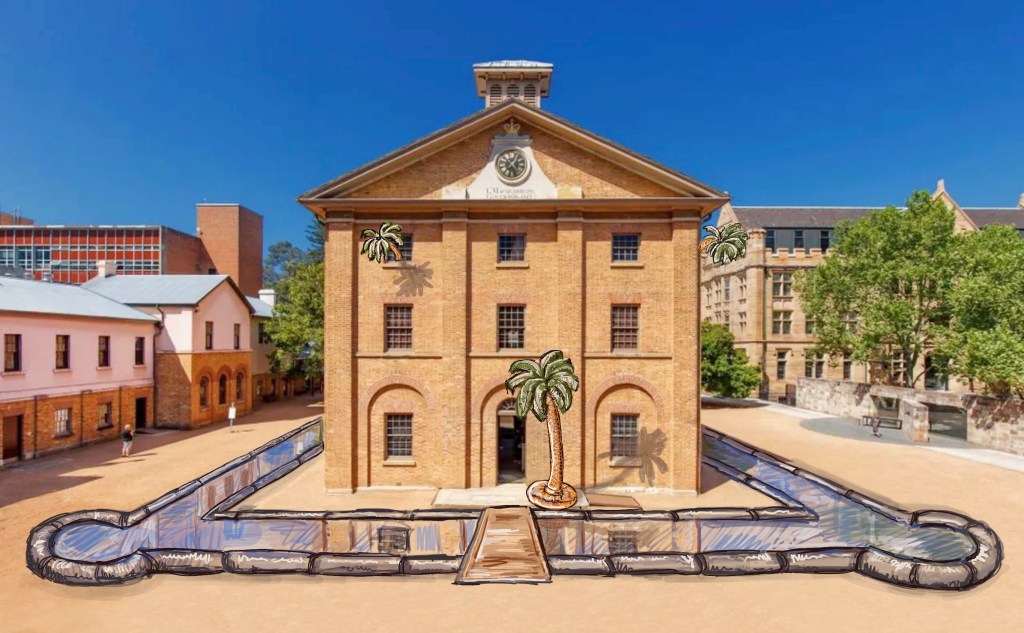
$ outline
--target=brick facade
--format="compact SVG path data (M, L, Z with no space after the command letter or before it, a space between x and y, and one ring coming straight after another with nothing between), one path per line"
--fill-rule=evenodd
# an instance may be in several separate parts
M256 296L262 287L263 217L239 204L198 204L197 209L197 221L202 241L218 273L230 275L245 295Z
M158 390L156 420L157 426L173 428L196 428L212 423L226 420L229 405L232 401L236 402L237 417L241 417L252 409L251 353L247 351L232 352L158 353L155 371ZM205 406L201 405L200 384L204 377L208 382L207 402ZM221 375L226 377L225 400L221 402L219 392ZM242 398L236 400L239 373L242 377Z

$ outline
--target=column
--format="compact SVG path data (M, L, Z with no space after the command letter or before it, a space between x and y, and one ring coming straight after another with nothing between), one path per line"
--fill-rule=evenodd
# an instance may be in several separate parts
M357 469L359 461L357 453L358 441L356 406L354 347L355 335L355 276L357 268L354 258L354 228L351 216L328 217L325 247L324 399L325 487L331 491L354 492L358 484Z
M700 349L699 318L700 264L698 251L699 215L693 210L692 215L676 214L672 220L672 236L674 260L674 270L672 282L673 320L673 385L669 427L671 452L670 473L671 487L676 490L699 490L699 481L701 450L700 425Z
M558 259L557 286L557 344L567 358L571 358L580 381L580 390L574 394L573 404L569 412L562 416L562 426L564 461L564 477L566 482L578 489L593 483L585 477L584 456L586 420L583 343L585 325L584 310L585 292L585 247L583 239L582 213L577 211L560 211L557 216L557 237Z
M469 296L467 291L469 262L467 226L467 213L463 210L445 210L442 219L442 246L443 254L440 273L440 289L443 294L443 331L441 373L436 380L439 415L438 422L442 439L443 454L436 457L444 462L440 482L445 487L467 487L472 486L470 468L469 441L472 420L469 402L468 341Z

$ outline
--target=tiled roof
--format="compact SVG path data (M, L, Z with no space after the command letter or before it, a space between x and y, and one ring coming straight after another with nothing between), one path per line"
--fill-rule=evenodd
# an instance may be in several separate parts
M84 284L85 288L126 304L153 306L159 305L176 306L195 305L222 283L230 282L228 275L116 275L108 277L97 277Z
M0 311L127 320L157 322L157 318L111 299L81 286L36 281L11 277L0 277Z
M256 297L247 297L246 298L254 312L254 316L260 318L273 318L273 307L269 304Z
M980 228L995 224L1005 224L1013 226L1019 229L1024 229L1024 209L1016 208L964 208L964 210L974 223Z
M739 222L746 228L834 228L839 221L846 220L855 221L868 215L875 208L857 207L743 207L737 206L733 208Z

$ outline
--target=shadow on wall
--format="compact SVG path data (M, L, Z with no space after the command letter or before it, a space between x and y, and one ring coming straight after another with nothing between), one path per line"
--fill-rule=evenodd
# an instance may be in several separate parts
M401 297L422 296L426 288L434 288L430 280L435 272L429 266L429 261L419 265L411 264L405 264L399 270L399 276L394 282L397 287L397 295Z
M660 429L651 432L645 427L640 429L637 439L637 447L635 457L639 459L638 474L640 481L650 488L656 487L656 479L658 474L664 474L668 469L668 465L661 457L667 447L668 441L667 433ZM597 483L599 487L614 487L624 482L633 472L634 468L624 468L617 476L609 480ZM609 451L598 455L598 459L609 459L613 454Z

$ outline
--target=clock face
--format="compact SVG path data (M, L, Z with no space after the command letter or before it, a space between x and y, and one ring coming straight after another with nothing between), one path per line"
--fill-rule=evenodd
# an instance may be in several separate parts
M495 164L499 176L506 182L515 182L524 178L528 169L528 161L526 156L521 150L515 149L510 149L501 153L496 159Z

